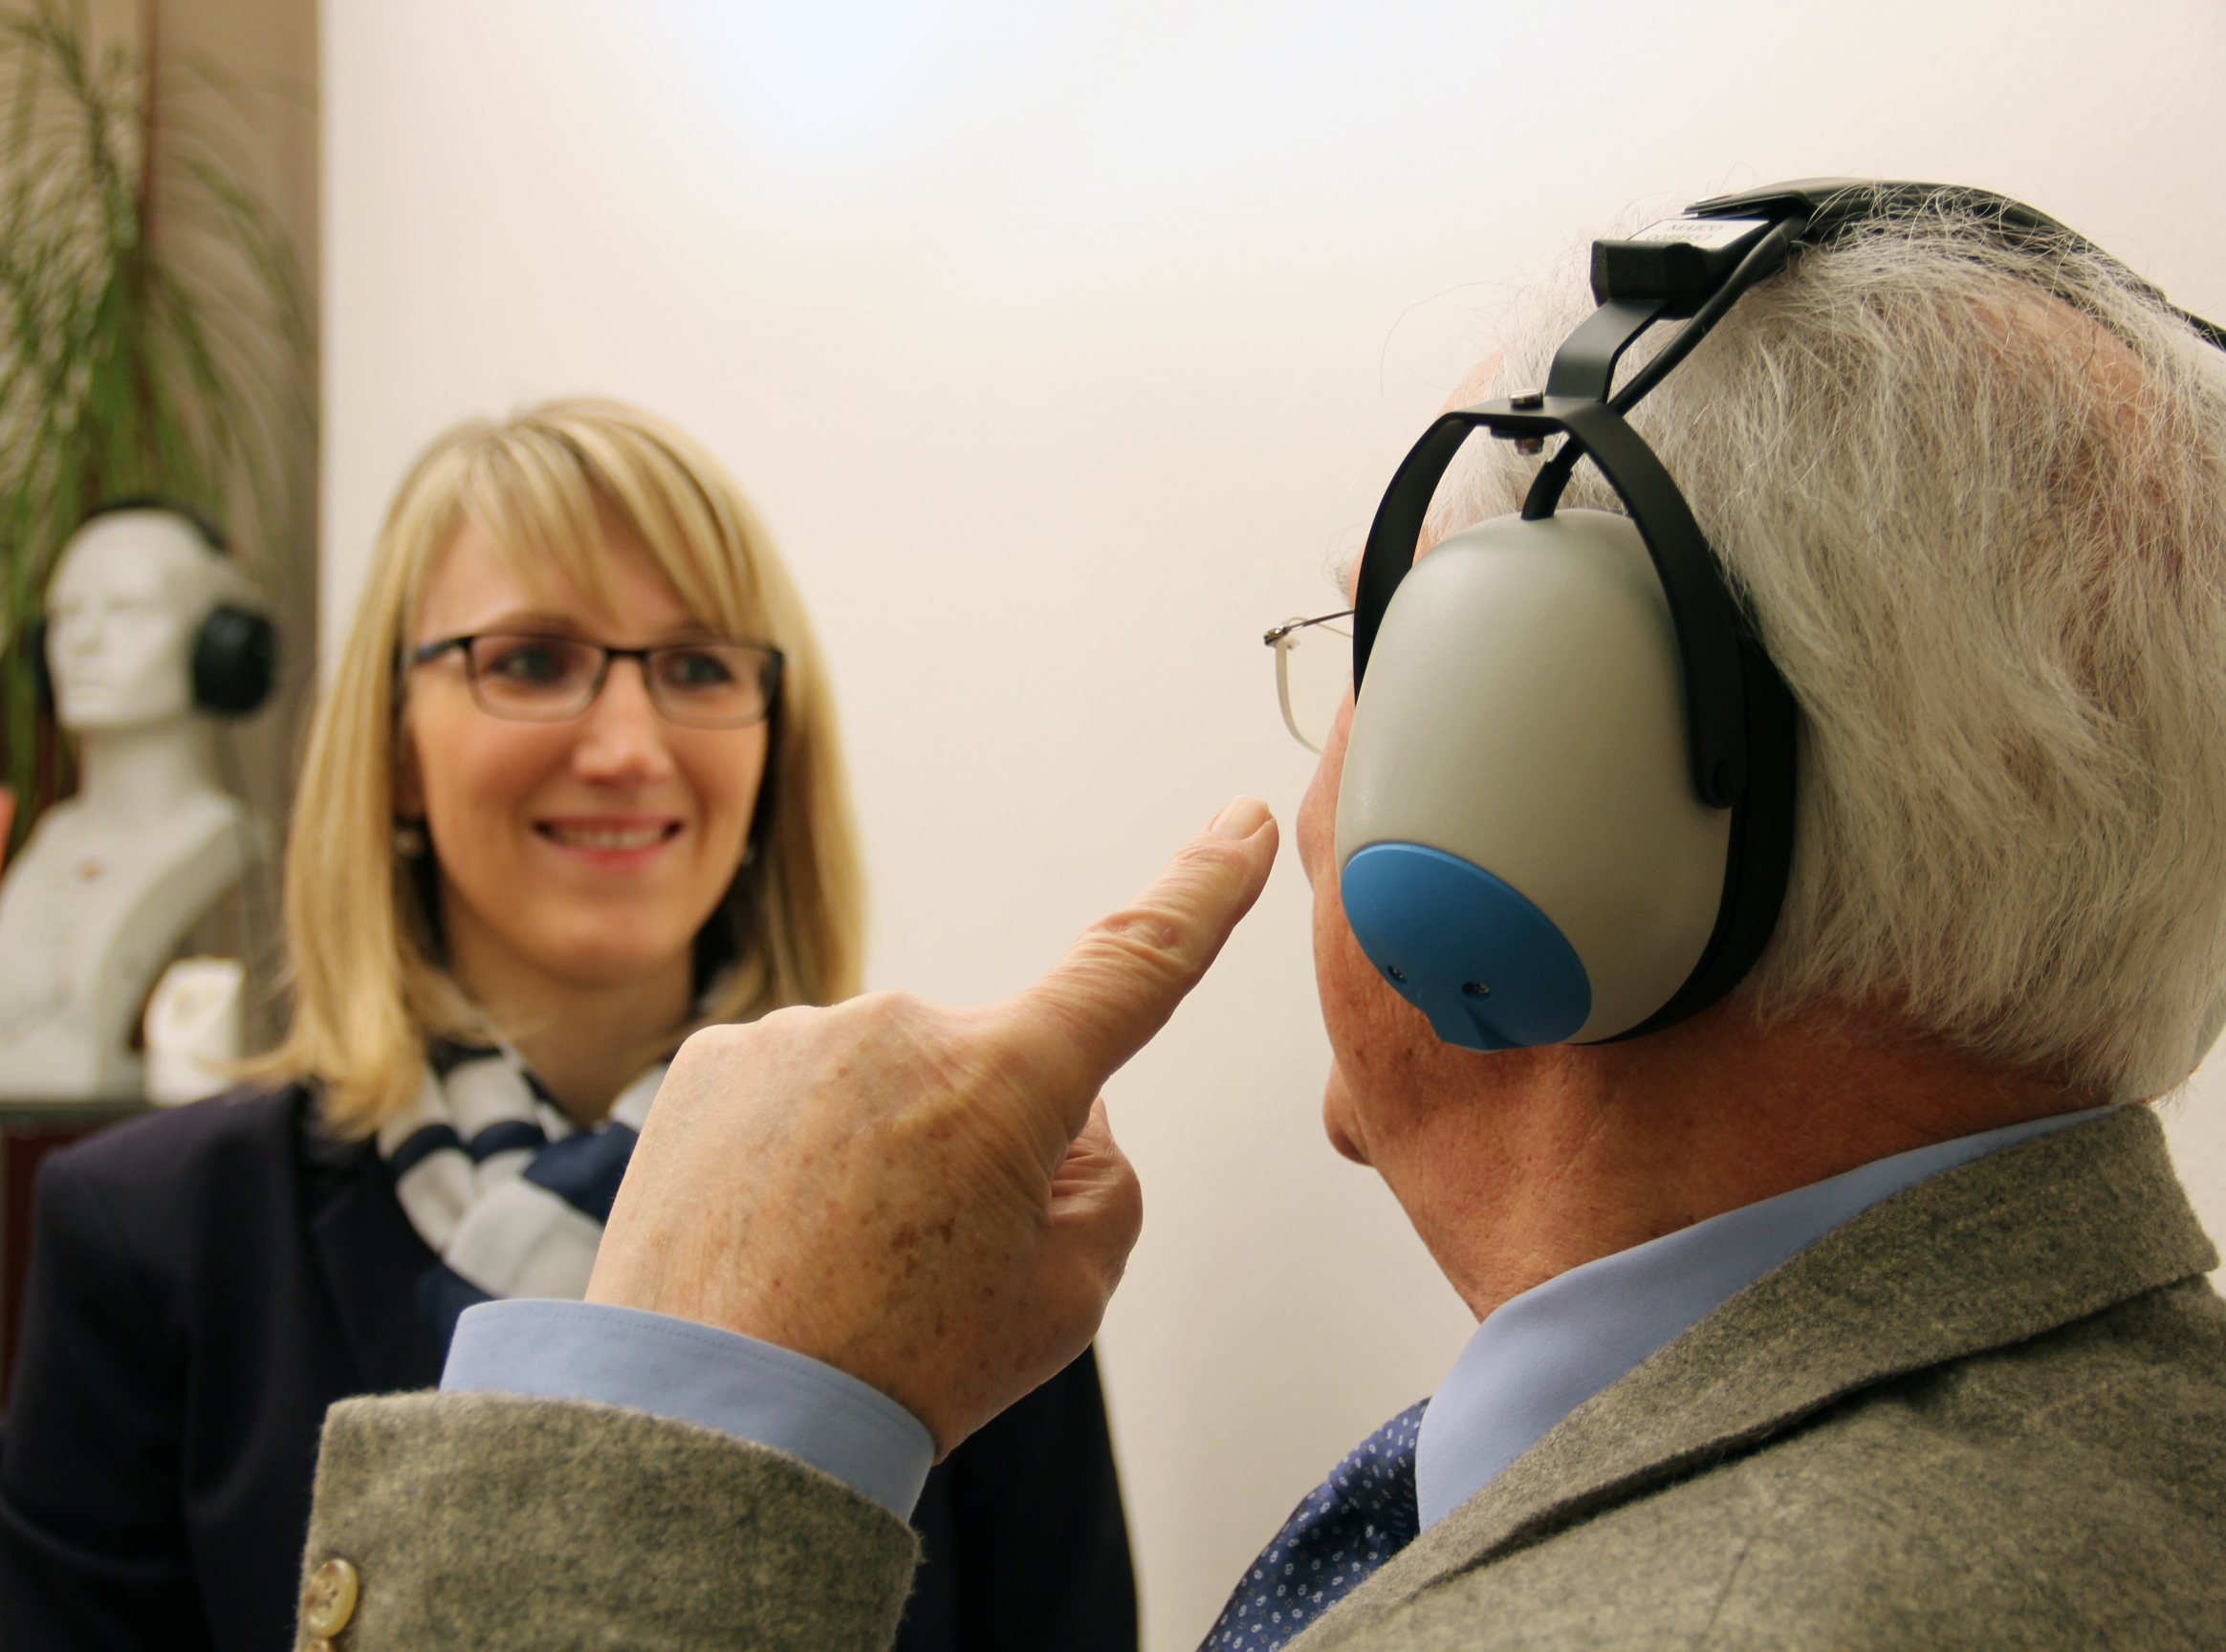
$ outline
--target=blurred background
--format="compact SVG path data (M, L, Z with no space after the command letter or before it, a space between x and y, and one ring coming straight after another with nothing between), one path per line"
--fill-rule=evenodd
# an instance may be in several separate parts
M1341 606L1333 584L1396 461L1528 281L1608 219L1779 177L1844 173L1973 183L2016 195L2083 229L2198 314L2226 315L2225 14L2213 0L2140 0L2103 11L2062 0L1895 0L1807 10L1733 0L1552 7L1387 0L1116 0L1052 6L984 0L160 0L93 8L100 24L166 62L215 61L238 81L219 120L230 156L290 234L317 323L321 449L306 413L293 435L316 498L263 527L258 555L300 620L294 658L309 670L309 614L328 645L343 629L382 506L414 450L455 419L578 391L635 400L704 439L757 499L822 630L840 697L872 880L871 983L963 1001L1012 991L1236 791L1259 793L1288 825L1313 762L1280 728L1265 627ZM1333 1155L1317 1123L1327 1054L1313 1002L1304 885L1287 840L1275 880L1210 980L1107 1091L1116 1127L1146 1180L1147 1227L1101 1342L1154 1649L1194 1645L1242 1564L1337 1456L1435 1383L1473 1326L1377 1182ZM2215 1230L2226 1219L2226 1067L2166 1107L2184 1169ZM283 797L300 697L264 719L256 794Z

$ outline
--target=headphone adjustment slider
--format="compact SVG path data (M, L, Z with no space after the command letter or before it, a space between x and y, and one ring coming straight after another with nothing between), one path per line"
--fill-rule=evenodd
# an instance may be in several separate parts
M1533 411L1543 408L1545 401L1545 392L1536 389L1525 389L1513 392L1508 400L1509 407L1518 411ZM1535 456L1543 452L1544 441L1542 435L1515 433L1507 437L1513 444L1517 453L1526 456Z

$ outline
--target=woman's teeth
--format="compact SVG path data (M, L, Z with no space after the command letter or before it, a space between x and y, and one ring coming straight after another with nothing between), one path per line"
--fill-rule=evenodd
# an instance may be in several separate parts
M590 850L612 851L635 850L652 846L664 840L669 833L669 825L662 824L621 828L578 826L550 823L542 828L553 839L565 846Z

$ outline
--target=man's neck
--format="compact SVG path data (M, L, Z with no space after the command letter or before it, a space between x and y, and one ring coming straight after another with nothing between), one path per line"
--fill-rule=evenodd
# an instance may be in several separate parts
M1447 1064L1469 1080L1460 1101L1441 1098L1366 1147L1449 1278L1479 1318L1505 1300L1577 1265L1897 1153L2006 1124L2092 1105L2104 1098L2034 1075L1991 1068L1936 1041L1914 1038L1890 1016L1839 1008L1764 1023L1735 1001L1658 1034L1626 1043L1557 1047L1476 1056L1448 1051Z

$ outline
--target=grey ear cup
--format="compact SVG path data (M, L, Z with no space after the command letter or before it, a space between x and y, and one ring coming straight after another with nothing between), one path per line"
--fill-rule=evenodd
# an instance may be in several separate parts
M1416 563L1387 608L1347 744L1338 812L1337 853L1356 935L1391 985L1425 1011L1441 1039L1480 1049L1614 1037L1645 1022L1691 977L1710 943L1721 905L1732 815L1698 799L1688 768L1679 647L1662 588L1638 530L1626 516L1569 510L1539 523L1501 517L1446 539Z
M1576 607L1560 636L1532 600L1457 598L1471 634L1457 643L1432 622L1401 620L1390 645L1422 647L1431 672L1458 686L1467 657L1505 655L1524 669L1493 684L1492 717L1555 729L1555 741L1512 749L1549 775L1623 747L1636 712L1614 708L1597 729L1554 706L1572 687L1568 660L1612 680L1634 665L1633 642L1600 646L1609 567L1633 575L1635 548L1651 578L1649 613L1669 627L1668 671L1653 673L1668 715L1647 763L1678 769L1689 804L1719 819L1713 858L1678 852L1641 863L1646 879L1678 881L1631 885L1633 864L1602 839L1597 810L1626 808L1612 791L1541 787L1517 809L1485 808L1463 832L1461 853L1378 832L1414 830L1385 812L1340 831L1341 895L1356 939L1392 985L1425 1009L1442 1038L1482 1049L1643 1035L1698 1012L1737 986L1769 942L1791 865L1798 721L1791 698L1725 584L1711 546L1659 460L1606 400L1539 393L1446 413L1419 441L1385 495L1356 583L1354 735L1369 769L1376 698L1407 706L1401 717L1460 719L1422 684L1383 696L1376 689L1387 667L1395 684L1410 675L1380 642L1408 585L1436 557L1413 558L1430 492L1461 442L1476 427L1518 439L1560 435L1564 446L1539 472L1521 514L1488 523L1493 550L1517 553L1539 591L1565 589ZM1656 310L1610 302L1611 337L1589 322L1570 339L1603 391L1611 359ZM1564 533L1559 487L1579 453L1602 471L1629 514L1568 512L1582 533ZM1380 787L1437 785L1431 776L1476 766L1450 745L1428 766L1384 760ZM1589 887L1614 903L1640 893L1635 922L1560 927ZM1665 941L1658 920L1673 907L1690 927L1713 903L1699 947ZM1483 783L1521 788L1527 769L1507 776L1477 770ZM1758 250L1781 252L1787 238L1773 225ZM1565 551L1600 578L1554 566ZM1640 824L1677 817L1646 805ZM1549 863L1528 850L1559 844ZM1442 815L1429 830L1448 841Z

